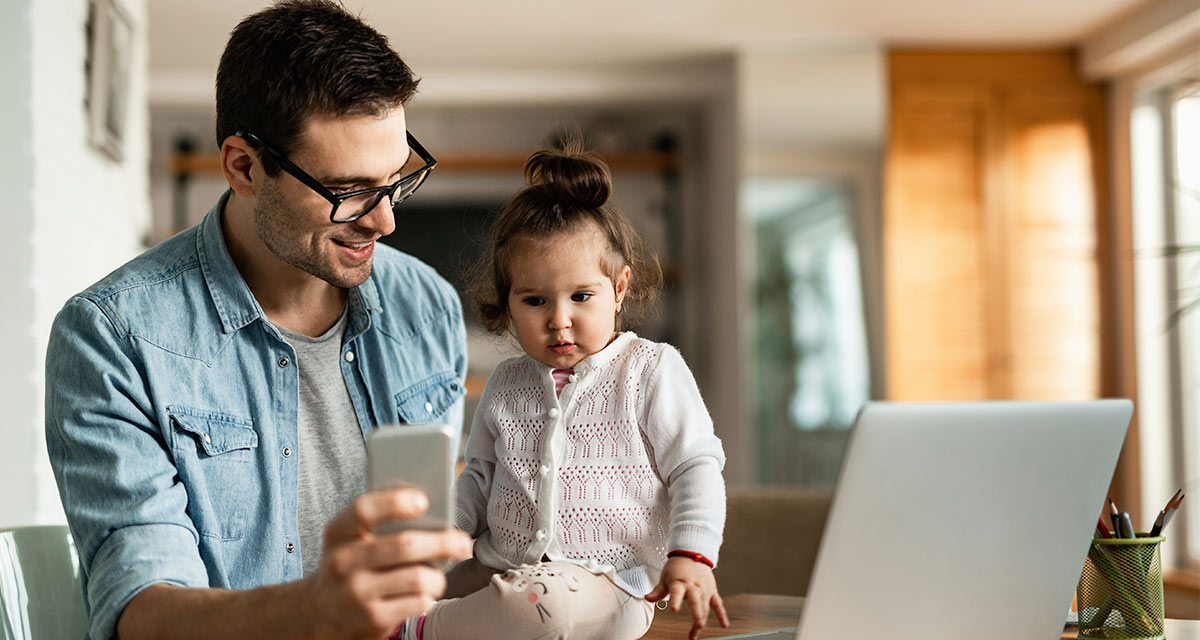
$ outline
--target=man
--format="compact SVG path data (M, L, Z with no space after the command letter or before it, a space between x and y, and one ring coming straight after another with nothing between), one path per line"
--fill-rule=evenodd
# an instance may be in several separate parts
M441 421L461 425L466 362L461 307L452 288L425 265L376 242L396 228L393 209L424 180L434 161L407 132L404 108L418 82L381 34L327 0L291 0L246 18L232 33L217 73L217 136L229 189L201 223L143 254L67 302L54 323L47 358L47 442L61 497L81 558L91 639L324 637L380 639L441 594L445 578L426 563L469 556L470 540L459 532L415 532L375 537L375 524L421 514L426 500L416 491L364 492L364 435L380 423Z

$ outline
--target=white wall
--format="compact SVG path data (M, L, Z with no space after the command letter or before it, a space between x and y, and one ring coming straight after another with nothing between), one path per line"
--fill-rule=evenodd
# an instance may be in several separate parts
M0 283L0 299L4 305L0 329L6 337L5 355L0 361L0 406L5 407L5 444L0 453L0 527L63 522L62 511L46 455L43 433L44 355L52 319L67 298L140 252L148 220L146 72L145 0L119 0L133 22L135 37L124 160L118 163L88 145L85 105L85 25L88 8L87 0L6 0L0 10L4 47L0 78L9 95L0 104L0 137L6 144L0 163L0 187L9 208L0 245L5 271Z
M0 193L6 194L5 233L0 236L0 298L6 310L0 314L0 335L5 337L0 348L0 393L8 420L3 430L5 443L0 452L0 528L31 518L35 510L36 486L29 461L35 452L35 433L32 428L37 408L32 370L36 352L31 329L31 317L34 300L32 277L32 252L33 170L31 164L33 137L29 125L32 119L32 101L27 98L0 100L0 138L5 144L5 151L0 156ZM33 71L30 61L33 39L33 25L30 0L0 3L0 30L4 53L0 57L0 83L14 96L31 96Z

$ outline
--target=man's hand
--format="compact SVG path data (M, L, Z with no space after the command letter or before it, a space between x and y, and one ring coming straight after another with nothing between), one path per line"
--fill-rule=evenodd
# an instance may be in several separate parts
M319 636L376 640L388 636L403 619L423 613L445 589L444 573L428 565L436 561L465 559L471 555L471 539L460 531L411 531L377 536L372 531L381 523L415 517L424 513L429 503L419 490L393 489L370 492L362 496L332 520L326 529L324 551L318 571L306 580L321 628Z
M715 613L722 627L729 627L730 623L717 589L714 575L711 568L704 564L687 557L673 557L668 559L658 584L645 598L648 602L657 602L669 594L671 611L679 612L685 599L692 614L693 624L689 636L690 640L696 640L706 623L710 609Z
M425 564L441 560L467 558L471 551L470 539L461 531L413 531L377 536L372 533L378 523L415 517L425 511L428 502L418 490L400 489L366 493L331 521L326 529L324 554L318 572L301 581L261 587L247 591L209 588L188 588L162 583L150 585L132 599L118 619L117 636L123 640L166 638L173 640L243 640L247 638L288 638L380 640L393 632L402 620L421 613L443 592L445 582L442 572Z

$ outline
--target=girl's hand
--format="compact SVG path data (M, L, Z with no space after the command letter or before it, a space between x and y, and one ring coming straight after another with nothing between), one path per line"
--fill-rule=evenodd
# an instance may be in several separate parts
M648 602L656 602L670 595L670 609L675 612L679 612L685 599L693 616L693 624L689 636L689 640L696 640L706 623L710 609L715 613L722 627L729 627L730 623L721 598L718 593L712 569L705 564L686 557L673 557L668 559L659 582L645 598Z

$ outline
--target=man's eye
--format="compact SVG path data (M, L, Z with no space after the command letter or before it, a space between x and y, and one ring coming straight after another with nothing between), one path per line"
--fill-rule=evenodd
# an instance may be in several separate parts
M523 303L529 306L539 306L545 303L544 298L531 296L522 299Z
M578 292L580 293L575 293L571 296L571 300L575 302L584 302L591 298L595 294L584 292Z

